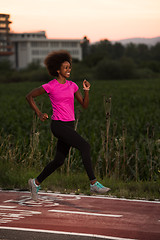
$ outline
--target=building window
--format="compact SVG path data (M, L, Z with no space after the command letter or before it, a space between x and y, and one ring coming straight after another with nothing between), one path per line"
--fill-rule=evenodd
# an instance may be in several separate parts
M71 46L73 47L77 47L78 45L78 43L76 42L71 42Z
M33 58L32 61L36 63L40 63L41 61L41 59L39 58Z
M1 41L0 44L0 46L7 46L7 42L5 42Z
M62 47L77 47L77 42L65 41L67 42L62 42Z
M59 47L59 42L55 41L56 42L50 42L50 46L53 47Z
M70 43L68 42L62 42L62 47L69 47L70 45Z
M7 52L7 48L0 48L0 52Z
M27 44L26 42L21 42L20 44L21 48L26 48Z
M6 29L0 29L0 33L6 33Z
M31 47L48 47L48 42L40 42L34 41L36 42L31 42Z
M5 17L0 17L0 21L5 21L9 19Z
M39 50L32 50L32 55L39 55Z
M2 28L6 28L7 26L7 24L5 23L0 23L0 27Z
M71 50L69 51L71 55L79 55L79 51L77 50Z
M41 55L45 56L50 52L47 50L32 50L32 55L38 55L38 56L40 55L43 56Z

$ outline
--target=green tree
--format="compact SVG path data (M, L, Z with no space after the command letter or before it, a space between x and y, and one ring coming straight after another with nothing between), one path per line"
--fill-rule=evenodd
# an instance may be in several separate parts
M151 53L152 60L160 61L160 42L155 45L156 46L151 47L151 51L150 49Z
M81 44L82 48L82 58L84 59L89 53L89 38L88 40L87 36L84 36L83 40Z
M137 47L137 56L138 60L140 60L145 61L150 59L150 52L148 46L144 44L139 44Z
M95 69L95 75L96 79L102 80L113 79L128 79L133 78L135 70L135 65L132 59L128 58L123 58L119 60L112 60L104 59L100 61L97 65Z
M114 59L118 59L122 57L123 57L125 49L125 48L122 44L117 42L117 44L116 42L113 46L113 52L112 56Z
M27 69L23 69L29 71L37 70L43 67L40 65L40 61L32 61L34 62L29 63L27 67L25 68Z
M128 44L125 48L125 56L131 58L135 60L137 60L137 58L138 54L136 45L132 43Z
M84 63L88 66L91 67L95 67L99 61L100 61L104 58L106 58L110 59L112 55L112 45L109 41L105 39L106 40L103 40L94 44L91 44L89 48L89 52L88 56L84 59Z
M12 65L10 61L6 59L7 60L1 60L0 63L0 73L3 74L5 73L6 74L12 71Z

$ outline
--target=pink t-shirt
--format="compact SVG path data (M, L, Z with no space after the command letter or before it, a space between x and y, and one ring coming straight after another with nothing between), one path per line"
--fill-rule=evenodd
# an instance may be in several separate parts
M53 110L53 114L51 118L51 119L55 120L68 121L73 121L75 120L74 107L74 94L78 89L78 88L77 84L71 81L66 80L65 84L61 84L55 79L54 79L43 85L42 86L48 94L49 97L52 105Z

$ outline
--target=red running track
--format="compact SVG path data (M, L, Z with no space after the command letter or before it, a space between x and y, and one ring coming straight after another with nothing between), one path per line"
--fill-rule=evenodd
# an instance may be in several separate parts
M64 195L66 194L45 193L41 192L40 191L38 203L31 200L29 192L4 191L0 191L0 229L17 229L21 230L25 229L29 229L33 231L38 231L70 234L84 236L91 236L109 239L125 239L154 240L160 240L160 202L155 202L110 198L103 196Z

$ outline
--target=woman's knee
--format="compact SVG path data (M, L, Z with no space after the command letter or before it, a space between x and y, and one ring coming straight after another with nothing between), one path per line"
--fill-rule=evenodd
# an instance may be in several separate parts
M64 158L56 158L51 162L50 163L50 168L52 169L56 169L63 165L65 160Z
M86 141L84 141L82 145L82 151L89 152L90 152L90 144Z

